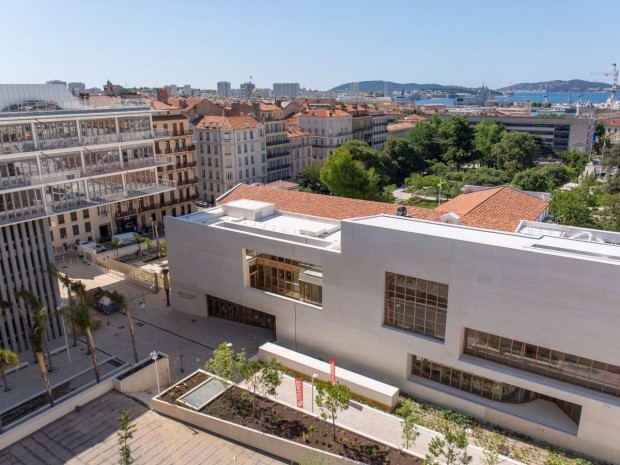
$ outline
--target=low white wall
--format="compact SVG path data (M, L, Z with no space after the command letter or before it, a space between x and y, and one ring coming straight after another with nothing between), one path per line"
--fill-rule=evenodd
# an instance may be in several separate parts
M265 343L259 348L258 359L264 363L274 358L283 366L293 371L310 377L314 374L318 374L318 379L325 382L329 381L331 377L330 364L277 345L272 343ZM338 367L336 365L336 377L337 381L347 386L355 396L374 402L392 410L396 407L399 399L399 389L395 387Z
M159 376L159 382L161 387L169 386L171 382L170 374L169 361L167 357L158 358L157 364L151 363L138 371L120 380L114 378L114 389L122 393L143 391L149 388L157 385L157 376ZM138 363L144 363L145 360ZM157 374L156 371L156 364L157 366Z
M330 464L354 464L358 462L291 441L245 427L167 403L153 398L151 404L154 411L228 438L243 444L291 461L298 463L309 453L325 457Z
M113 389L113 379L107 379L76 395L38 415L13 428L7 429L4 433L0 435L0 450L1 450L30 435L54 421L66 415L75 409L76 406L85 404L95 399Z

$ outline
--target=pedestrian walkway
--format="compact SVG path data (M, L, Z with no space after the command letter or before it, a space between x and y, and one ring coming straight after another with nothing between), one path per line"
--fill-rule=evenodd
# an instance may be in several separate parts
M400 419L396 416L351 400L349 409L338 413L336 424L341 427L353 430L361 434L397 448L401 448L403 441L401 436L402 428ZM419 436L409 450L420 457L424 457L433 438L440 434L427 428L418 426ZM296 394L294 378L285 375L275 397L278 401L296 407ZM318 416L320 411L312 401L312 383L304 382L303 394L304 404L303 410ZM467 452L473 457L472 465L482 465L484 456L482 448L470 445ZM500 464L522 465L521 463L503 456Z

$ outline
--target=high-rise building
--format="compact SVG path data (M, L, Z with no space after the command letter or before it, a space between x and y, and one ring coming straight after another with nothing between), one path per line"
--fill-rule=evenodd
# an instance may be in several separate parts
M299 83L273 83L273 93L274 97L283 97L294 98L299 96L300 92L300 88Z
M87 230L94 237L111 219L100 220L96 213L116 209L115 205L150 195L174 190L175 182L157 177L157 167L170 164L155 155L153 141L159 134L153 131L147 101L121 99L113 103L106 97L102 103L96 98L80 100L74 97L63 84L49 85L0 85L0 151L3 155L0 165L0 254L0 300L21 304L15 296L17 290L24 288L34 293L51 312L60 305L57 282L47 274L47 265L54 262L53 241L61 239L68 244L70 234ZM0 325L0 347L23 353L29 348L26 330L15 310L6 310ZM52 312L48 327L49 337L54 338L61 336L60 319Z
M193 95L192 88L190 84L185 84L183 87L183 95L187 97L191 97Z
M243 98L247 99L251 98L255 89L255 85L253 83L249 82L245 82L240 85L240 97Z
M217 93L218 97L219 97L225 98L233 96L231 94L231 86L230 82L222 81L221 81L217 83Z
M60 84L66 87L67 85L66 81L58 80L50 80L45 82L47 83L45 84Z

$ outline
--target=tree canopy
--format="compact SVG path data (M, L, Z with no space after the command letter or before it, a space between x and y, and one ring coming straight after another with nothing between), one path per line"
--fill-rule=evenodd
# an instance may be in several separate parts
M378 198L379 179L373 168L365 171L360 161L354 160L349 151L339 146L326 160L320 173L321 182L326 186L333 195L352 198L374 200Z

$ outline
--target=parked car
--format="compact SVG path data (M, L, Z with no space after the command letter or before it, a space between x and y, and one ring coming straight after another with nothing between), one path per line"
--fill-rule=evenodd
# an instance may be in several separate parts
M83 242L79 244L78 243L77 250L79 256L83 256L84 254L84 250L86 249L90 249L95 250L96 254L97 253L105 252L107 249L103 246L94 242L88 241L87 242Z

